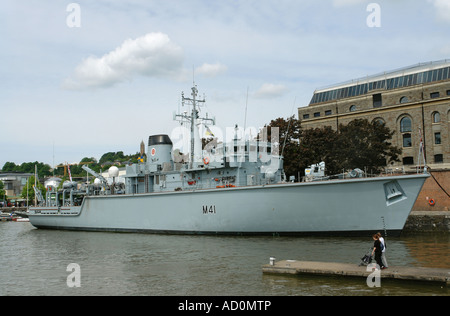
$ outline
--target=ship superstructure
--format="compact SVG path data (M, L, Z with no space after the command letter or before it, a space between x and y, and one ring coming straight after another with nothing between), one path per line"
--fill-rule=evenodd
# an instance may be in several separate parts
M183 155L178 150L174 150L172 142L168 135L156 135L150 136L148 141L147 160L146 164L134 164L126 168L126 192L131 194L140 193L178 191L201 189L224 188L278 183L282 182L283 168L282 160L278 153L278 143L273 149L271 143L267 141L267 137L261 136L261 141L257 139L253 140L239 139L236 132L231 142L225 143L218 143L214 140L202 149L202 144L197 126L205 121L214 124L214 119L198 118L198 102L204 102L204 100L196 100L198 89L194 86L192 90L192 98L186 98L182 95L183 104L190 101L192 108L190 116L186 113L174 116L185 122L190 122L190 129L191 135L190 142L191 146L190 155Z

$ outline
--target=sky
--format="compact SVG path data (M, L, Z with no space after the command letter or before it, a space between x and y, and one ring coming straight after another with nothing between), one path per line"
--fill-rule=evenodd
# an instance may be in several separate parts
M315 89L366 76L420 63L450 58L450 0L147 0L81 0L76 2L57 0L2 0L0 13L0 168L7 162L21 163L35 161L56 165L64 162L75 163L86 157L100 158L103 153L122 151L126 154L133 154L139 151L141 141L147 143L149 135L166 134L176 138L177 122L173 120L174 112L185 111L181 103L181 92L189 97L194 81L206 102L201 114L216 118L216 126L210 128L216 135L235 125L258 128L279 117L297 116L297 108L308 105Z

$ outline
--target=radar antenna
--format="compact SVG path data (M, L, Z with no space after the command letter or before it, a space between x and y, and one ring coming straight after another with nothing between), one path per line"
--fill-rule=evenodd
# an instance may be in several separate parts
M201 99L197 99L198 93L197 87L194 82L191 94L192 98L185 97L184 92L182 92L182 106L188 105L192 105L192 110L189 116L187 110L181 114L174 115L174 119L180 121L181 124L185 121L190 122L191 141L190 160L190 170L198 166L194 166L194 162L201 162L201 150L202 152L201 144L201 140L199 134L197 125L204 124L207 122L211 122L212 125L215 125L215 118L208 118L207 113L205 118L199 117L200 106L206 102L204 97Z

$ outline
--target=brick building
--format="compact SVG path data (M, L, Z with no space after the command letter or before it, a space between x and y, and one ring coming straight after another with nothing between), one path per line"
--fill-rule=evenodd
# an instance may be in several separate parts
M373 121L385 122L388 127L395 132L393 139L393 144L403 149L402 161L393 166L399 167L404 166L408 170L414 169L416 164L420 163L419 158L420 132L423 136L427 164L434 170L450 169L450 60L446 60L417 65L355 80L321 89L315 91L309 106L297 109L300 117L304 129L326 126L336 129L339 124L347 124L354 119L363 118Z
M438 186L437 181L448 193L450 190L450 60L443 60L408 67L358 79L316 90L309 105L298 109L298 114L304 129L329 126L336 130L340 124L347 124L354 119L365 118L371 121L377 121L384 122L391 130L395 131L392 142L395 146L402 148L401 161L393 164L392 168L411 172L415 171L417 165L423 165L420 155L420 146L421 134L425 148L425 156L426 162L433 172L436 181L432 178L428 179L415 205L415 210L449 210L450 199L446 193ZM432 198L437 202L434 206L428 203Z

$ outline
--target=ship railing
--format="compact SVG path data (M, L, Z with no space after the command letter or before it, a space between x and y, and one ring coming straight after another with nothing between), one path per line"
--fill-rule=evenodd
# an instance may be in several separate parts
M304 176L300 178L300 182L314 182L318 181L339 180L346 180L362 178L374 178L392 176L398 176L411 174L416 173L416 168L411 168L411 170L407 170L403 167L398 168L385 168L382 172L378 173L370 173L366 172L356 173L352 173L354 170L348 172L344 172L328 176Z

